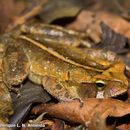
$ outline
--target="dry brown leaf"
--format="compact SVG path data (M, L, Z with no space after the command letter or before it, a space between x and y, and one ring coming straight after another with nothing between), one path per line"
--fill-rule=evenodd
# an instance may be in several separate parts
M125 35L126 36L130 38L130 23L126 21L126 20L119 16L115 14L109 13L104 11L100 12L95 12L84 10L78 15L78 16L76 20L72 23L68 25L67 24L67 28L79 30L81 30L81 31L89 29L93 34L93 32L95 33L96 31L99 36L101 32L100 26L100 22L102 21L112 28L115 31Z
M18 16L13 20L12 24L9 25L6 31L6 32L10 31L18 26L23 24L29 20L30 19L39 14L43 9L43 5L47 3L48 0L41 0L41 2L39 2L37 6L32 7L30 11L26 12L27 13L20 15L22 16Z
M130 113L130 104L114 99L96 99L92 98L94 99L89 99L82 102L76 100L69 102L64 102L56 104L43 104L33 108L32 112L36 114L39 114L43 112L48 112L48 114L56 117L59 118L70 121L75 122L81 123L87 125L85 126L94 127L95 122L99 127L95 130L99 130L102 128L106 130L110 130L114 128L111 127L107 127L105 123L107 117L121 117L125 115Z
M125 124L122 125L117 127L117 129L122 130L130 130L130 124L127 125Z
M5 28L7 27L9 23L11 23L14 18L15 17L21 13L21 10L22 12L24 8L25 10L25 6L24 2L17 2L14 0L0 0L0 32L4 32Z

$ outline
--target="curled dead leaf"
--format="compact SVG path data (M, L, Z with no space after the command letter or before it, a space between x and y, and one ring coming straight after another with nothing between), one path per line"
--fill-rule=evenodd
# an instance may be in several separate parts
M94 32L94 35L98 35L95 37L100 37L101 33L100 22L102 21L109 26L115 31L125 35L126 37L130 38L130 32L129 34L130 27L130 23L122 18L122 17L119 16L108 12L100 11L96 12L92 11L83 10L78 16L76 20L70 24L67 25L67 28L72 29L78 30L82 31L87 30L90 32L90 35L93 35Z
M81 102L77 100L74 100L70 102L64 102L56 104L44 104L37 106L32 109L32 113L39 114L43 112L48 112L49 115L69 121L85 124L86 126L90 128L94 127L93 130L94 130L95 127L94 126L95 123L98 124L98 129L95 130L98 130L102 128L106 130L110 130L113 129L113 125L112 127L107 127L106 125L106 121L107 117L121 117L125 115L130 113L130 104L114 99L97 99L91 98L93 99L88 99ZM100 122L98 122L96 121L100 120Z
M12 22L15 18L16 17L21 14L22 11L27 7L25 3L22 1L17 1L17 2L14 0L1 0L0 3L0 33L6 32L4 31L7 29L8 25L12 23Z
M130 48L130 40L124 36L119 33L116 32L111 28L105 24L106 23L101 22L102 34L102 38L101 43L97 45L97 47L108 50L118 53L118 54L125 53L129 52Z

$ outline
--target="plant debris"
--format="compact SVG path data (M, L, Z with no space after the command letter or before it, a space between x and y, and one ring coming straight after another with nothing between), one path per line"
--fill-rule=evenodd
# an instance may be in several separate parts
M130 114L130 104L126 103L125 102L113 99L94 99L90 98L92 99L88 99L82 102L78 101L80 100L75 100L70 102L66 102L55 104L44 104L37 106L33 108L32 113L36 114L40 114L44 112L47 112L49 115L69 121L71 121L84 124L87 127L91 129L91 127L97 127L92 130L101 130L101 128L104 128L104 130L108 130L106 122L107 117L121 117L125 115ZM96 126L93 125L95 124L96 122ZM93 123L94 123L94 124L90 124ZM114 105L111 105L112 104Z
M101 43L97 45L97 47L108 50L115 52L118 54L125 53L130 51L130 39L129 39L122 35L118 33L117 33L114 31L108 26L104 23L102 21L101 25L102 31L102 38Z
M17 124L21 125L21 124L27 116L33 104L38 103L44 103L50 100L51 100L50 96L46 93L42 87L43 86L39 86L30 82L31 81L27 81L19 90L17 96L14 92L13 95L13 101L15 113L11 117L9 123L12 124ZM14 129L16 129L15 127Z

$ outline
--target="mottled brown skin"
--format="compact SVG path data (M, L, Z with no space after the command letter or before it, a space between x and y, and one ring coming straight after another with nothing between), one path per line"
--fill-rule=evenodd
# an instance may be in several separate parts
M108 69L113 63L114 65L114 62L120 61L115 54L115 53L108 51L107 52L103 50L98 50L98 49L96 50L95 48L95 50L91 48L83 48L85 49L78 48L71 46L58 43L54 42L46 42L46 40L44 40L44 36L42 35L34 34L36 35L29 34L31 35L28 34L24 35L25 38L32 39L38 42L48 48L50 48L57 52L61 55L70 59L75 62L83 65L86 66L92 67L96 69L96 68L103 71L104 70Z
M8 116L12 114L13 113L13 109L12 102L8 87L8 83L6 83L4 70L3 63L4 52L4 48L3 44L0 44L0 122L1 124L9 122L8 121ZM1 130L8 130L5 128L1 128Z
M28 24L21 27L22 32L20 33L23 35L18 36L14 43L17 49L18 56L16 59L17 65L14 65L15 69L15 73L11 67L13 66L9 65L13 63L9 61L9 58L6 58L5 63L6 68L8 68L8 73L6 73L7 81L13 85L19 84L28 76L30 80L34 82L39 84L43 84L44 87L50 94L59 99L64 100L76 98L80 98L82 99L92 97L96 97L98 92L102 91L105 98L119 95L127 91L128 86L128 82L126 76L125 78L124 71L125 67L124 63L114 55L109 52L105 52L92 49L88 49L87 53L86 53L79 49L75 47L69 46L65 47L66 43L66 39L71 42L71 40L67 37L73 35L77 36L77 33L65 30L63 28L59 27L50 26L42 24L38 25L37 23L35 24ZM13 57L15 48L11 53L11 48L10 46L6 57ZM53 38L54 42L48 42L44 43L44 37L48 37ZM56 45L56 39L58 36L61 41L63 37L65 44L60 45L59 41ZM100 81L104 83L104 86L101 88L96 85L97 81ZM27 35L29 32L33 37L24 36L23 33ZM42 38L34 36L39 33ZM25 57L23 59L19 57ZM103 55L102 57L101 52Z
M39 25L39 27L37 23L35 25L31 24L23 25L21 28L22 32L24 32L24 36L20 36L21 38L22 39L34 44L34 45L38 46L43 50L45 51L45 47L47 50L51 50L57 53L61 56L62 56L67 60L63 60L66 62L70 64L71 66L69 70L67 68L68 64L63 66L62 64L63 62L60 57L54 55L54 59L55 63L49 60L45 60L51 63L56 66L49 70L49 65L47 65L48 69L49 71L54 69L55 68L62 66L63 69L59 69L55 70L57 72L62 70L64 75L69 75L69 79L59 79L63 76L57 76L57 73L53 75L52 73L50 74L47 70L48 74L47 76L45 73L45 77L42 83L43 83L45 89L50 93L56 97L61 97L62 94L62 99L67 97L63 95L71 95L66 98L71 97L77 97L82 98L95 97L97 96L97 92L101 90L97 89L96 82L101 80L105 83L105 87L102 89L104 93L104 97L111 97L119 95L127 91L128 86L128 82L127 79L124 74L125 66L123 62L118 58L117 58L115 54L111 52L106 52L102 50L86 49L84 51L78 48L72 46L68 46L65 42L61 44L57 39L57 43L56 40L52 41L48 41L44 38L48 35L54 38L55 38L55 34L57 34L56 36L60 39L64 36L66 36L64 32L63 28L60 28L59 34L55 33L54 26L50 26L42 24ZM73 67L77 66L75 67L77 67L76 71L73 71ZM46 56L49 54L45 53L43 55L48 57L53 56ZM76 64L71 65L71 61L75 62ZM47 33L46 31L48 26L49 30ZM85 78L84 81L80 80L84 78ZM57 59L56 61L56 57L60 60L58 61ZM84 72L80 71L84 69ZM32 53L36 50L33 50ZM44 58L42 61L45 61ZM74 77L76 77L77 76L76 80ZM57 88L61 88L62 89L57 89ZM61 31L63 35L61 35ZM79 66L79 64L81 65L83 66ZM58 29L57 26L56 29ZM54 37L53 35L54 32ZM63 86L61 87L58 86Z
M54 42L65 43L66 45L77 46L81 45L90 46L87 41L82 38L86 37L86 33L83 33L79 32L81 33L72 30L68 30L59 26L53 25L44 24L40 23L29 23L27 24L26 24L20 27L20 30L24 33L28 33L28 34L30 33L36 35L36 34L40 35L40 34L44 36L44 40L47 41Z
M47 47L47 50L41 47L44 45L34 41L28 41L22 37L21 38L22 40L20 44L24 49L24 50L28 57L31 65L29 73L29 77L33 82L41 84L43 83L45 89L51 94L57 98L63 100L63 99L76 98L81 98L96 97L98 90L96 85L96 81L102 80L105 82L105 86L103 89L104 93L104 97L109 97L116 96L120 94L125 92L127 90L128 84L127 79L124 74L125 65L120 61L117 60L116 62L114 61L113 63L108 69L100 71L97 70L97 72L94 68L88 69L90 68L86 69L77 65L70 63L72 62L62 60L57 55L57 57L50 53L49 52ZM92 92L88 97L87 92L88 92L90 87L94 89L93 90ZM54 82L51 85L50 82ZM39 44L42 45L42 46L38 46ZM85 88L85 84L86 82L86 86ZM45 78L48 77L50 78ZM56 87L59 86L61 87Z
M17 85L23 81L26 77L29 70L29 64L28 59L26 55L21 47L17 45L8 45L8 46L5 52L4 63L6 64L4 64L6 79L7 80L9 84L13 84ZM10 70L12 71L9 71Z
M98 93L102 92L104 98L113 97L121 94L127 91L128 87L128 83L127 79L124 74L125 66L123 62L119 59L114 56L109 58L109 52L103 52L104 57L101 55L102 51L98 51L93 49L90 51L89 49L87 53L75 47L68 46L66 50L65 45L61 45L60 43L57 43L57 46L51 44L45 45L43 41L38 41L27 36L23 35L22 31L21 34L16 36L17 35L7 34L1 37L0 47L0 54L5 54L1 56L1 73L2 83L6 83L8 87L12 85L18 85L22 83L27 77L33 82L38 84L42 84L44 87L51 95L60 100L71 100L75 98L85 99L92 97L97 97ZM54 27L50 29L47 35L52 35L53 38L54 31ZM6 100L11 104L11 99L8 95ZM68 33L66 29L62 34L72 34ZM97 82L103 84L101 87L97 85ZM2 94L9 95L8 90ZM58 32L56 37L60 37L62 42L62 36L61 38ZM37 27L36 30L33 26L33 31L38 32ZM60 32L64 29L60 28ZM68 37L67 41L68 43L69 39ZM0 100L0 101L2 105L2 100ZM10 109L12 108L10 104ZM30 33L25 31L23 32ZM4 107L7 109L7 106ZM2 117L1 113L0 117Z

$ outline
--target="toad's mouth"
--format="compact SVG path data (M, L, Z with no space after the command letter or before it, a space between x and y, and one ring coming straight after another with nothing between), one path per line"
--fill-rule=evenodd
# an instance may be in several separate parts
M112 97L116 97L123 94L127 92L127 90L123 89L121 89L117 88L119 89L114 88L112 89L110 89L109 92L105 92L105 90L99 91L97 91L96 96L96 98L102 98L100 99Z

